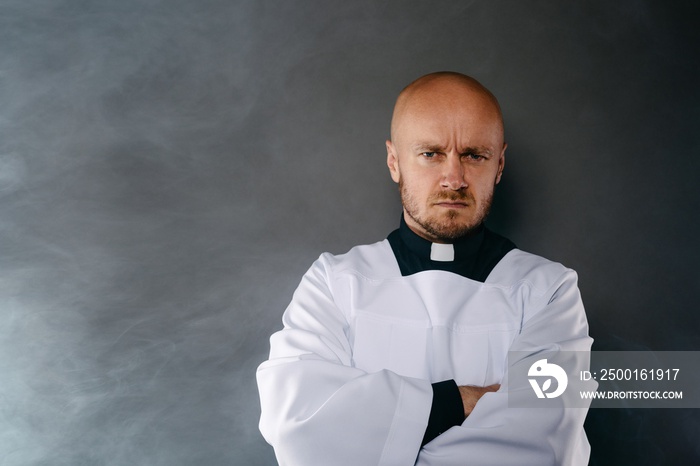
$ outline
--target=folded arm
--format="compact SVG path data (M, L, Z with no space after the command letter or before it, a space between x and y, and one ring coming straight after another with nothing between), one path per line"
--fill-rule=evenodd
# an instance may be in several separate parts
M428 381L400 376L390 371L367 373L352 366L350 345L347 338L347 324L341 311L337 309L328 287L324 261L320 258L305 276L283 318L284 329L272 336L270 358L259 367L257 377L262 408L260 430L267 441L274 447L280 465L306 465L317 464L350 465L366 464L387 465L413 465L419 452L430 413L433 389Z
M474 464L501 466L529 464L548 465L587 465L590 450L583 428L587 409L558 407L552 408L521 408L509 407L509 398L523 392L532 390L527 381L509 381L508 374L518 365L529 365L534 361L528 356L512 362L498 391L484 393L464 422L441 435L422 449L416 464L420 466L438 465L442 466L471 464L464 459L469 457ZM585 315L573 271L566 271L550 290L529 308L521 330L512 343L510 351L532 356L545 352L570 351L589 352L592 340L589 336Z

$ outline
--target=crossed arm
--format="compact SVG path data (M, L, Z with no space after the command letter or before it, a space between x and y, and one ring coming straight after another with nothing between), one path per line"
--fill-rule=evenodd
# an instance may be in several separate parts
M270 358L259 367L257 376L262 408L260 429L267 441L273 445L280 465L307 465L311 464L350 465L364 464L403 465L464 464L464 458L473 458L476 464L585 464L578 453L585 413L573 416L557 411L546 413L518 412L507 407L506 392L510 387L496 384L485 387L457 386L463 412L457 414L464 422L452 422L447 431L439 429L432 439L427 435L436 412L433 384L425 380L402 376L387 370L369 373L352 366L352 347L347 338L347 323L335 304L327 285L324 267L316 265L307 273L283 319L285 328L272 336ZM575 280L558 291L559 297L549 309L531 318L513 344L515 350L551 347L582 349L590 345L586 327L572 325L582 311ZM562 342L552 342L551 336L560 331Z

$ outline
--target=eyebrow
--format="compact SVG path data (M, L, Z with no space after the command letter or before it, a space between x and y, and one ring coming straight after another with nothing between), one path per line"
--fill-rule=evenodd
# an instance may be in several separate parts
M419 152L445 152L445 147L439 144L425 143L418 143L412 147L414 151ZM469 146L459 150L460 154L478 154L493 155L493 151L489 148L485 146Z
M416 152L444 152L445 148L439 144L423 143L418 143L420 144L416 144L411 148Z

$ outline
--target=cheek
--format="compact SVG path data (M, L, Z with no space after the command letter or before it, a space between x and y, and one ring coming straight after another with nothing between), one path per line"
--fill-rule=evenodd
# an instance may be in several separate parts
M488 179L481 183L478 186L474 186L473 193L478 202L483 202L486 200L491 198L494 192L495 180Z
M421 167L410 167L402 172L403 181L408 185L413 186L416 190L425 191L433 190L440 185L440 174L438 170Z
M434 189L427 180L419 177L415 178L405 177L403 180L407 190L410 195L414 199L418 201L424 201L433 193Z
M483 168L468 175L469 184L473 188L473 192L483 193L487 194L492 191L497 182L498 174L497 167L481 167Z

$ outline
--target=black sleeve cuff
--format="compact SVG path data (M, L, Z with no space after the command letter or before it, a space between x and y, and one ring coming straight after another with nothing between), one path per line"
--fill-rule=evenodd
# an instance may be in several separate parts
M464 408L458 386L454 380L447 380L445 381L432 384L433 396L430 414L426 431L421 446L426 444L453 426L460 425L464 420Z

